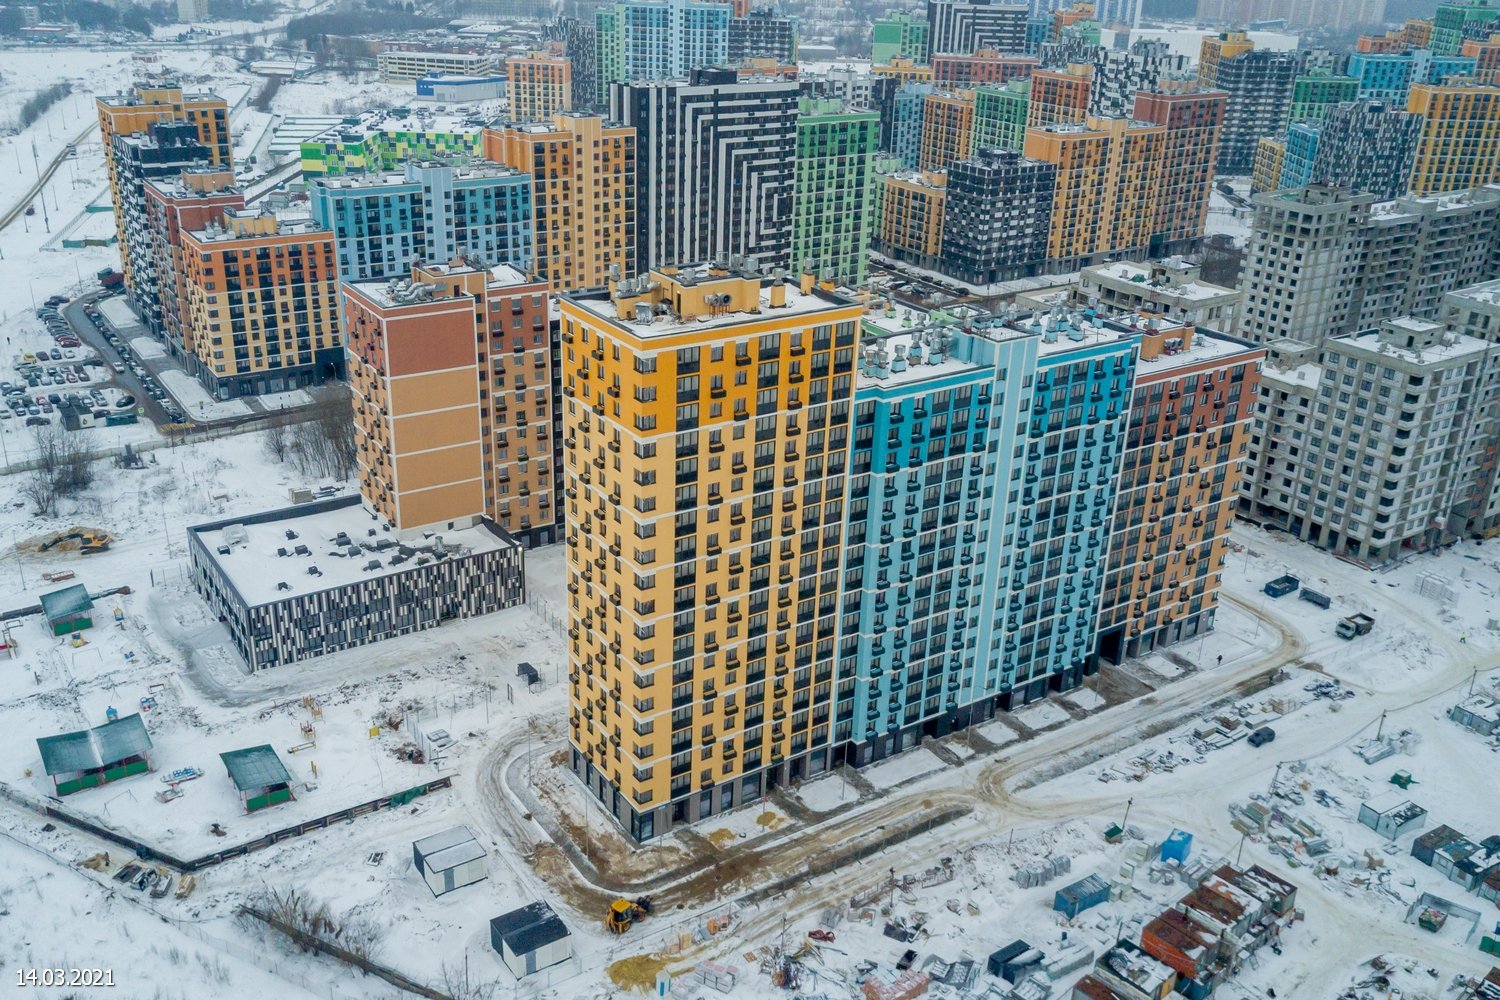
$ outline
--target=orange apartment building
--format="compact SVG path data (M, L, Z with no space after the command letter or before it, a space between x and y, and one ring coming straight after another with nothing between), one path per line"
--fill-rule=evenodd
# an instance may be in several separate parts
M1423 116L1410 182L1411 194L1418 196L1475 188L1500 180L1500 87L1463 83L1417 84L1410 88L1407 110Z
M1141 92L1136 95L1133 118L1165 126L1161 187L1152 228L1149 255L1156 257L1190 251L1204 232L1213 178L1228 101L1227 91L1203 89L1194 82L1163 81L1159 92Z
M1228 31L1204 37L1200 45L1200 53L1198 69L1198 80L1206 86L1213 86L1217 80L1219 63L1254 50L1254 43L1244 31Z
M1112 662L1196 635L1212 626L1249 438L1265 350L1246 341L1145 313L1132 318L1142 335L1099 615L1099 654Z
M1050 41L1055 42L1061 42L1066 28L1076 23L1093 19L1095 15L1095 6L1089 2L1056 9L1052 11L1052 23Z
M991 49L980 49L971 54L951 53L935 53L932 58L932 81L936 87L951 89L965 89L984 84L1002 85L1013 79L1026 79L1041 66L1039 57L1004 53Z
M333 233L305 219L280 220L272 211L230 210L204 228L182 233L182 264L188 293L183 313L194 352L190 360L198 379L219 398L293 390L343 376L345 364L338 319L338 272Z
M872 65L869 70L874 77L891 77L897 80L897 86L907 83L933 82L934 76L933 66L915 63L910 57L896 56L887 64Z
M842 578L844 503L856 342L863 306L816 288L810 275L798 287L748 272L698 266L690 279L676 267L621 281L609 292L561 299L570 683L569 733L573 770L637 841L759 798L768 787L797 775L799 762L831 743L832 677Z
M525 123L486 127L482 138L485 158L533 174L533 195L535 271L554 291L603 288L613 267L626 275L634 269L635 185L637 164L636 129L608 122L599 116L576 112L553 114L551 124Z
M1090 89L1092 80L1092 66L1073 64L1062 70L1038 70L1032 74L1030 97L1027 112L1027 128L1051 125L1082 122L1088 115Z
M904 172L886 176L883 180L884 187L876 229L878 249L891 258L921 266L932 266L941 254L947 178L946 172Z
M355 282L345 284L344 312L360 489L366 504L400 532L438 525L457 527L483 514L527 546L556 542L555 482L558 469L553 430L552 361L547 286L506 265L486 267L460 260L447 264L416 264L410 280Z
M186 170L178 178L152 178L143 182L145 215L151 234L151 245L162 302L163 339L173 354L182 357L195 357L195 345L192 326L186 321L185 308L189 296L181 237L184 232L204 229L228 212L244 209L244 197L230 169L210 167Z
M933 93L925 97L923 107L922 141L919 159L920 168L925 171L945 170L955 161L968 158L971 154L975 103L975 93L971 91L959 91L954 93Z
M1058 165L1048 248L1049 265L1070 271L1101 262L1110 255L1144 253L1148 247L1160 197L1166 127L1127 119L1088 117L1083 124L1059 124L1027 129L1023 155Z
M572 99L572 64L570 59L557 51L532 51L523 56L512 56L506 60L510 106L509 119L518 122L547 122L554 114L571 109Z
M1474 77L1476 82L1492 86L1500 84L1500 34L1492 34L1487 40L1466 39L1462 43L1460 54L1476 58Z

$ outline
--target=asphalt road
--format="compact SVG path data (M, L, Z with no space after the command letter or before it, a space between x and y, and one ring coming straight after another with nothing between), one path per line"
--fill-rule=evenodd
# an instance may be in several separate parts
M64 147L48 164L45 170L26 192L9 210L4 216L0 216L0 230L3 230L13 223L32 202L70 155L68 147ZM97 121L82 129L73 139L73 146L82 143L90 133L98 128Z
M84 312L84 307L102 296L98 293L91 293L74 300L63 307L62 314L82 342L96 351L107 364L124 363L127 369L122 373L115 372L111 366L112 382L135 397L137 406L145 406L146 419L159 426L172 423L159 403L148 394L138 378L114 347L109 343Z

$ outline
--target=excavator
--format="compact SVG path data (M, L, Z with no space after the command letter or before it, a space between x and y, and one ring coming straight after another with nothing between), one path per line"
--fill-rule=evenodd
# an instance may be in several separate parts
M605 926L610 933L618 935L626 932L636 923L651 914L653 907L651 897L643 896L633 902L624 898L619 898L612 903L606 915Z
M108 551L113 540L109 534L101 531L74 531L59 535L43 543L40 547L40 551L46 551L66 541L78 540L80 544L79 550L81 554L87 554Z

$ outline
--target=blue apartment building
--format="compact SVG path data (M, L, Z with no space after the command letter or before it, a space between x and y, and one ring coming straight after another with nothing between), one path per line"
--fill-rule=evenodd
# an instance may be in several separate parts
M1410 88L1414 83L1441 83L1453 76L1473 75L1477 61L1475 57L1451 55L1434 55L1429 49L1416 49L1401 53L1352 53L1349 57L1347 75L1359 81L1358 98L1383 100L1405 108Z
M1289 127L1286 138L1279 187L1284 188L1302 187L1312 183L1312 173L1322 129L1320 124L1300 123Z
M920 166L923 135L923 121L926 97L935 92L934 85L925 83L906 83L899 87L895 95L893 104L890 149L891 154L901 160L904 169L915 170Z
M1043 696L1077 686L1093 669L1098 605L1139 339L1124 328L1031 313L1012 320L971 312L894 315L867 315L856 385L834 744L841 756L858 767Z
M408 276L413 260L445 262L461 255L474 256L488 265L508 264L525 272L533 266L532 175L496 164L484 163L469 165L411 162L401 171L309 177L308 188L314 220L333 231L342 281L376 280Z

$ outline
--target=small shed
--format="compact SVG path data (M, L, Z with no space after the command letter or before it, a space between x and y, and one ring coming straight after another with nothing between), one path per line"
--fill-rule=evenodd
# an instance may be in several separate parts
M416 841L412 845L414 865L434 895L439 896L486 878L485 851L465 826L459 826Z
M151 770L151 741L140 714L133 714L90 729L41 738L36 741L41 755L45 773L52 778L57 796L62 796Z
M1461 833L1448 825L1443 824L1417 837L1412 846L1411 855L1425 865L1432 866L1436 852L1449 844L1466 839Z
M1031 950L1031 946L1022 939L1018 939L990 954L987 964L987 970L989 974L998 977L1002 977L1005 966L1017 957Z
M1469 697L1449 710L1448 717L1460 725L1484 736L1493 736L1500 732L1500 703L1478 695Z
M93 603L84 585L79 584L41 595L40 602L49 628L54 636L61 636L92 627L92 613Z
M292 778L269 743L259 746L221 753L220 757L243 802L247 813L294 799L290 786Z
M1361 803L1358 818L1359 822L1389 840L1396 840L1405 833L1419 829L1425 824L1426 810L1395 792Z
M1110 885L1095 873L1056 891L1054 902L1054 910L1072 919L1085 910L1109 900L1111 895Z
M1162 844L1160 854L1162 861L1175 861L1186 864L1191 851L1192 835L1178 829L1174 829Z
M517 675L527 684L528 688L539 683L541 679L539 673L531 663L522 661L518 664L517 671Z
M539 901L492 919L489 926L492 946L510 971L519 979L568 960L572 955L570 932L546 902Z

